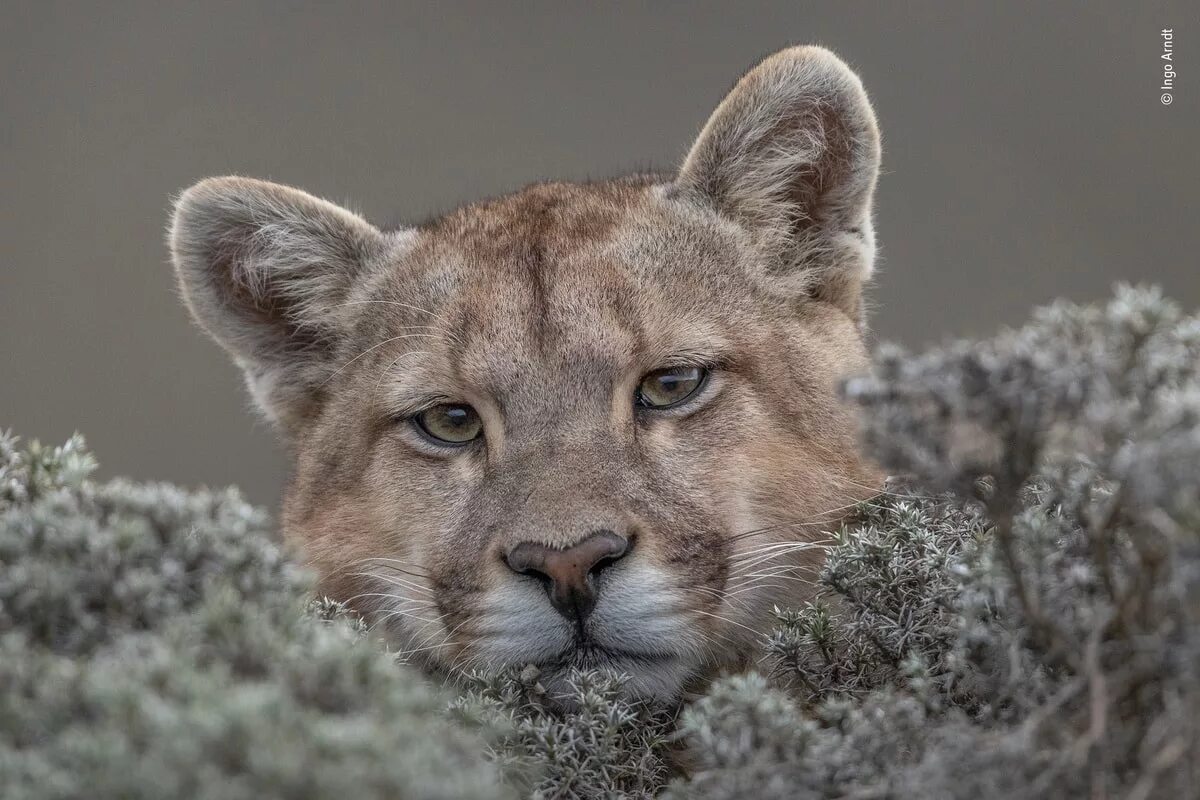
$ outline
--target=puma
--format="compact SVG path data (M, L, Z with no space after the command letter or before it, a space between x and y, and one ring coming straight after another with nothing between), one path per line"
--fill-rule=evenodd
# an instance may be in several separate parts
M771 609L811 600L827 534L850 506L878 490L882 475L859 453L855 414L836 398L839 381L866 366L862 291L873 269L872 197L881 158L875 117L858 77L827 49L797 46L774 54L748 72L717 107L675 174L642 174L594 183L539 183L507 196L463 207L424 225L387 231L342 208L293 188L240 177L204 179L178 197L168 239L184 300L197 322L234 357L256 402L282 433L295 464L282 507L282 529L320 579L319 591L347 603L426 668L443 671L534 664L551 690L574 668L607 667L629 675L632 692L657 699L676 699L691 683L749 660L774 622Z

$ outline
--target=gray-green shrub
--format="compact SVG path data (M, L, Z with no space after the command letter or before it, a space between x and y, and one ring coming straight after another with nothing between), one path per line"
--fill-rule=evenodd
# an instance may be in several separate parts
M803 609L778 609L778 629L763 645L763 673L724 677L683 710L649 708L622 695L620 676L580 673L566 698L547 698L534 670L467 676L454 701L400 664L330 602L300 613L309 582L272 543L266 518L232 493L185 492L169 486L87 480L94 463L76 438L62 448L18 450L12 437L0 437L0 782L3 797L495 797L510 793L537 797L818 798L1174 798L1198 796L1200 751L1200 323L1151 290L1122 288L1106 307L1052 304L1024 327L978 343L959 342L915 356L882 347L872 374L847 382L846 398L864 408L866 447L897 476L837 530L820 578L825 596Z
M0 795L7 799L87 798L489 798L506 796L479 735L445 718L446 696L336 615L305 616L308 580L271 541L265 516L231 492L187 492L168 486L86 480L94 464L78 436L60 448L19 450L12 436L0 436Z

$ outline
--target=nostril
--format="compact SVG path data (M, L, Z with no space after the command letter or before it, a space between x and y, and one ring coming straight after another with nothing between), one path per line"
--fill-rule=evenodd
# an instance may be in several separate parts
M589 575L596 576L618 560L613 557L605 557L599 561L588 570Z
M599 554L594 563L588 570L589 574L595 576L629 554L633 544L632 538L627 539L609 531L600 531L592 536L600 535L604 538L604 542L597 551Z
M518 545L505 554L502 559L511 570L519 574L530 575L545 579L550 578L543 570L546 554L550 550L546 546L529 542Z

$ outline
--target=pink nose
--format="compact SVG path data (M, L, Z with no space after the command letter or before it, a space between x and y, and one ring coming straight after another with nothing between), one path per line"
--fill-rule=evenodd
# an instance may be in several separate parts
M512 548L505 558L507 565L517 573L534 575L542 580L554 608L569 620L582 622L595 607L597 596L595 575L625 555L629 548L628 540L610 531L602 530L593 533L578 543L565 549L558 549L536 542L523 542Z

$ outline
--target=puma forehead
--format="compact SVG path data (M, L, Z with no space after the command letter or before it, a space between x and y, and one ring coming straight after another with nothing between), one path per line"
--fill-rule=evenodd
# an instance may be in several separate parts
M835 399L838 381L865 365L861 291L873 267L872 198L881 152L873 114L857 76L827 50L799 46L773 55L746 74L714 112L675 175L637 175L598 183L540 183L504 197L464 207L422 226L385 232L350 211L288 187L245 178L206 179L181 194L169 239L184 300L201 326L232 354L260 408L276 423L295 460L282 516L285 535L300 546L321 579L321 589L382 625L412 657L436 670L537 663L552 684L573 667L607 666L630 674L635 692L668 698L717 669L736 666L771 622L770 609L811 599L822 539L848 505L874 492L880 476L857 452L855 418Z

